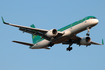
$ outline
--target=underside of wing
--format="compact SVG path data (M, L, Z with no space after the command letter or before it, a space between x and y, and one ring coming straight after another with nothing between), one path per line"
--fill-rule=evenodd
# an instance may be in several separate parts
M63 44L70 44L71 41L74 43L81 45L89 45L87 44L91 45L89 44L98 45L104 45L104 42L102 38L102 44L91 41L91 38L89 37L82 37L82 38L77 36L73 36L72 38L71 36L69 40L62 43Z
M17 25L8 23L7 24L4 20L2 16L2 20L4 24L16 27L18 27L20 31L26 32L34 35L38 35L45 39L50 40L52 39L50 38L45 35L48 31L51 32L48 30L42 29L29 27ZM58 31L57 37L56 35L55 38L62 36L64 34L62 32Z
M27 30L27 29L36 31L43 32L44 33L48 31L49 30L42 29L34 28L23 26L13 24L7 23L4 21L3 17L1 17L4 24L10 25L11 26L18 27L18 28Z
M44 33L45 33L49 30L42 29L34 28L23 26L12 24L10 24L5 22L4 24L6 24L11 26L18 27L20 30L23 29L25 33L25 29L27 31L28 30L35 31L33 32L38 31Z
M70 44L71 41L73 41L73 43L77 43L77 45L80 41L81 39L82 38L74 35L72 36L66 41L61 44Z
M98 45L104 45L99 43L94 42L91 41L91 44Z

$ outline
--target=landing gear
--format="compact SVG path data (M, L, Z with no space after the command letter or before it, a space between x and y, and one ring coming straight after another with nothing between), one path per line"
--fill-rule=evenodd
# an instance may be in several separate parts
M50 40L50 42L48 46L51 47L55 44L53 43L52 42L53 38L54 40L53 36Z
M87 32L86 36L90 36L89 32L88 34Z
M69 51L73 50L72 49L72 47L70 47L74 42L73 40L69 40L69 46L66 50Z
M55 44L50 42L49 45L51 47Z
M89 26L88 28L87 26L87 31L86 36L90 36L89 32L90 32Z
M69 47L65 50L70 51L72 50L72 47Z

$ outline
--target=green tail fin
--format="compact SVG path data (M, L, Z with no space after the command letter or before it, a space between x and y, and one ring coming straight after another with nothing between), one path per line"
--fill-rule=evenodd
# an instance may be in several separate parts
M34 35L32 34L33 45L34 44L35 44L42 38L38 35ZM35 28L34 24L33 24L29 27Z

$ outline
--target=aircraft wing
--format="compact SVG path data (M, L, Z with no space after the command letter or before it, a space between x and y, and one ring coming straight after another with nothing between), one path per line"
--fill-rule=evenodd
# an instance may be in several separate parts
M19 29L20 30L24 32L30 33L31 34L38 35L45 39L50 40L52 40L50 38L45 35L45 32L46 34L49 30L42 29L34 28L23 26L13 24L7 23L4 21L3 16L2 19L3 23L11 26L18 27ZM61 36L62 34L63 36L63 33L58 31L58 33L57 37Z
M24 28L22 29L27 29L37 31L44 33L45 33L49 30L42 29L34 28L23 26L13 24L7 23L4 21L3 16L2 19L3 23L11 26L17 27L21 29Z
M102 44L101 44L94 42L91 41L91 44L98 45L104 45Z

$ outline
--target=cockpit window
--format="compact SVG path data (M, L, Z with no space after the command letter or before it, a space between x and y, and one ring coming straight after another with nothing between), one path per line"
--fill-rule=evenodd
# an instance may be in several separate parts
M89 19L96 19L96 17L92 17Z

